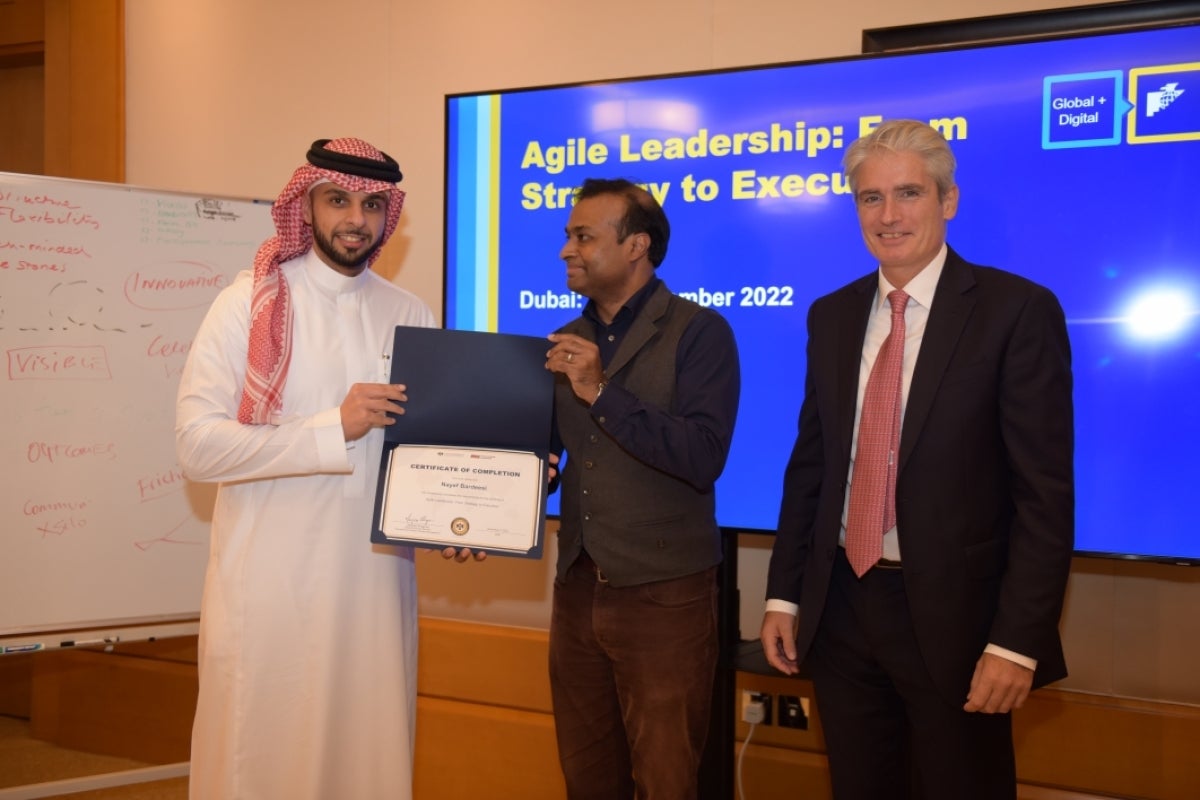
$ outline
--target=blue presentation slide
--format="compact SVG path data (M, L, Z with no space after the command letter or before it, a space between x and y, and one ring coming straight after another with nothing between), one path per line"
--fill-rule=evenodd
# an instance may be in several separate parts
M1199 473L1192 455L1200 441L1200 226L1195 194L1200 181L1200 26L1180 27L903 55L872 56L687 75L457 96L447 98L446 327L545 335L580 313L586 300L567 291L559 253L575 187L588 177L625 177L645 186L661 201L673 226L670 250L658 273L671 289L723 312L735 329L742 361L743 395L733 450L717 491L720 524L742 531L772 531L776 524L783 471L795 434L805 371L805 314L811 301L876 268L862 241L841 160L848 144L886 118L927 120L946 136L958 159L959 213L949 226L949 242L965 259L1018 272L1054 290L1065 308L1073 347L1077 420L1077 549L1082 552L1200 561L1200 542L1185 511Z

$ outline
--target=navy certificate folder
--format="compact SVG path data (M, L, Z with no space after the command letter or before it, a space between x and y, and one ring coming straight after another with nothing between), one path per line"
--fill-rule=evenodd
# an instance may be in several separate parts
M552 428L554 377L545 367L545 354L552 344L543 338L521 335L397 326L391 356L390 382L406 385L405 413L386 429L371 535L371 542L435 547L464 546L504 555L541 557L545 513L547 460ZM471 491L484 492L483 481L441 481L445 496L433 496L439 484L421 492L421 504L432 502L435 513L405 512L404 518L415 523L403 527L418 533L383 532L388 500L398 489L389 489L391 464L402 463L402 469L448 470L451 478L457 477L454 467L444 465L444 459L461 457L462 471L472 479L488 471L479 468L493 458L508 460L515 456L535 456L539 477L513 501L536 503L535 526L526 545L489 547L489 539L473 539L480 531L474 523L471 507L456 513L450 522L439 517L444 506L460 503L474 504ZM393 461L397 446L428 446L428 451L406 447L404 453L429 452L430 459ZM428 536L420 532L426 519L431 530ZM398 472L396 480L408 479Z

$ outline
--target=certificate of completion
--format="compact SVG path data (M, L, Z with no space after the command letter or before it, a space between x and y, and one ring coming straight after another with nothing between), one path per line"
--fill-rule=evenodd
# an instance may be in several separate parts
M370 541L440 548L449 546L531 558L541 557L547 484L547 464L552 425L554 376L544 368L548 342L540 337L398 326L395 331L390 382L408 386L404 413L385 429Z
M541 530L546 468L542 458L531 452L424 445L397 445L391 450L386 469L380 529L388 541L525 554L537 544Z

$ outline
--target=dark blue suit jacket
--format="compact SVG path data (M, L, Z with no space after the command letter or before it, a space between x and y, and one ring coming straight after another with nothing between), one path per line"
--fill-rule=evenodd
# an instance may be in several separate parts
M1063 311L1051 291L1010 273L967 263L951 249L941 276L917 360L904 416L897 480L897 519L905 585L917 641L937 687L952 702L962 704L977 660L988 642L1037 659L1035 687L1067 675L1058 628L1074 539L1073 412L1069 346ZM878 279L874 272L813 303L808 316L807 377L796 442L785 475L779 524L768 575L767 596L799 603L798 656L802 661L813 639L828 591L844 504L862 346Z

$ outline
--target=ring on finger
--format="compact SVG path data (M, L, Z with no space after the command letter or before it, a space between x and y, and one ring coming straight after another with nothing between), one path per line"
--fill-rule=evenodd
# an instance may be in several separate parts
M569 351L566 355L566 360L568 363L572 363L574 358L574 353Z

